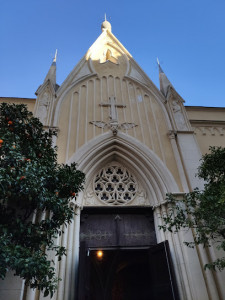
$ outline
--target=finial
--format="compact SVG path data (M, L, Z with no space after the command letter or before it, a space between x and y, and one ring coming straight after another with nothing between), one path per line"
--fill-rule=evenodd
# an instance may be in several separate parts
M158 57L157 58L157 62L159 69L159 73L164 73L161 67Z
M54 56L53 62L56 62L57 56L57 48L55 52L55 58Z
M107 21L106 16L106 12L105 14L105 20L102 24L101 27L102 31L107 30L110 32L111 32L111 24Z

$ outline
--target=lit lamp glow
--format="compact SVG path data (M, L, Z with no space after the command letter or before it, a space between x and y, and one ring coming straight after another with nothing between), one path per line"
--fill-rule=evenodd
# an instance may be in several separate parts
M103 256L103 251L99 250L97 252L97 256L100 260Z

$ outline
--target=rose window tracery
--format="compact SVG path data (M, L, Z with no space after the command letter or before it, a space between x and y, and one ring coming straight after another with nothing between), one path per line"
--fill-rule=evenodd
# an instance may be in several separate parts
M95 193L99 200L103 201L105 203L113 205L123 205L133 200L136 195L137 191L137 183L134 177L125 167L113 165L110 165L100 170L94 179L94 189Z

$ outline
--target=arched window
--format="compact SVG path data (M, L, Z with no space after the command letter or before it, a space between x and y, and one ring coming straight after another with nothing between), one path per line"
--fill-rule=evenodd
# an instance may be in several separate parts
M102 201L106 204L117 205L122 205L126 204L134 199L137 193L138 189L137 182L135 178L128 170L128 169L123 166L115 164L111 164L106 166L106 167L101 169L96 175L93 182L93 189L98 199Z

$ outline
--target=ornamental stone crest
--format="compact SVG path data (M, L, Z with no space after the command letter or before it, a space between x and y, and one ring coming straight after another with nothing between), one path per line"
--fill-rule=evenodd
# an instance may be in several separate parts
M172 108L174 115L175 120L178 130L188 130L184 116L182 110L181 106L179 102L179 100L173 100L172 103Z
M92 124L100 128L106 128L110 129L113 133L115 135L116 135L119 129L123 129L127 130L137 126L136 124L132 123L121 123L121 124L118 122L117 107L120 108L124 108L127 106L125 105L116 103L116 98L113 96L109 98L109 103L100 103L100 106L109 107L110 107L110 111L109 122L99 121L91 121L90 124Z
M49 107L50 103L50 95L48 89L47 89L42 96L39 101L39 105L38 110L36 115L42 123L45 124L47 117Z
M102 63L111 62L111 63L119 65L118 64L118 59L112 55L112 53L110 49L106 49L108 50L104 51L103 55L100 59L100 63Z

